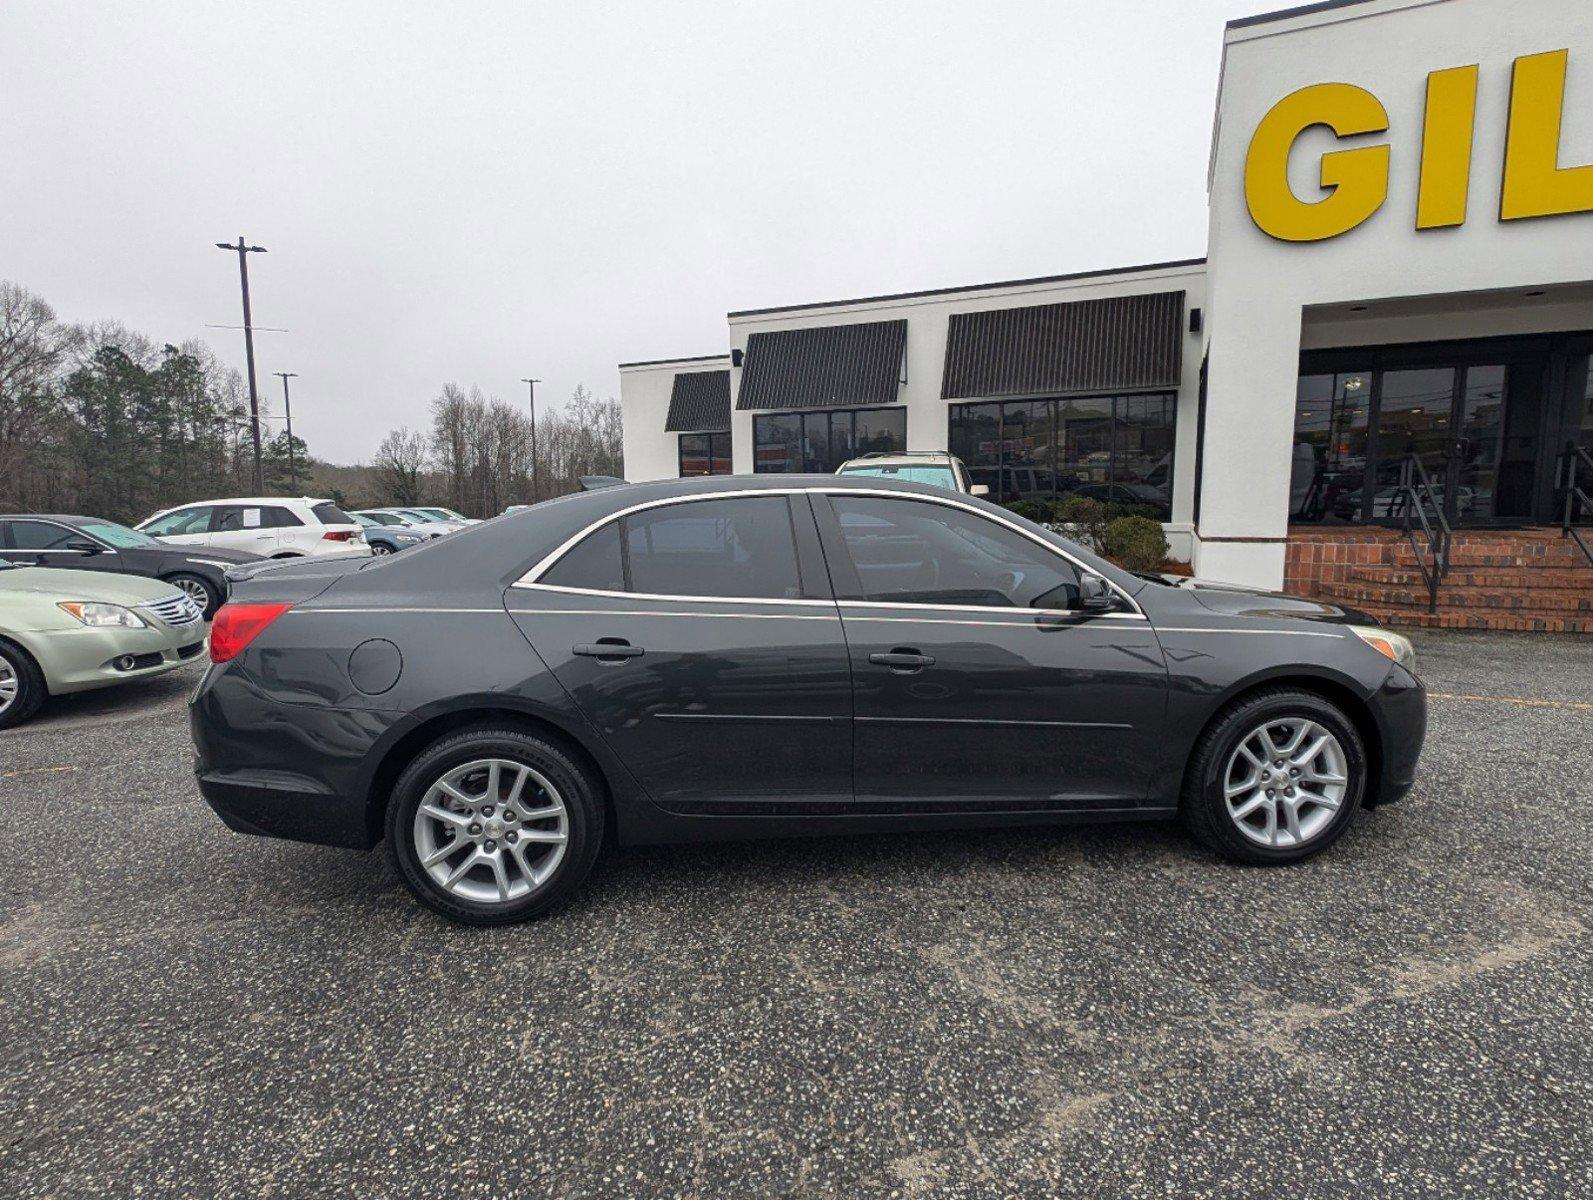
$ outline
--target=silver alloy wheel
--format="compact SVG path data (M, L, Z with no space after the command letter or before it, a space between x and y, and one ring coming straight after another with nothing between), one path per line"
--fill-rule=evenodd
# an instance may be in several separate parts
M210 597L208 589L202 581L196 578L184 576L174 581L177 587L192 599L203 615L210 604Z
M20 680L15 667L9 659L0 654L0 714L6 712L15 702L20 693Z
M379 542L372 542L371 547L373 555L389 555L393 553L392 547L385 543Z
M1223 778L1225 803L1231 819L1244 837L1273 849L1300 846L1320 834L1331 823L1348 789L1347 755L1337 737L1321 724L1306 718L1289 717L1270 720L1247 733L1230 757Z
M451 769L430 785L415 813L412 834L417 861L432 879L446 891L472 902L500 904L519 900L542 886L556 871L565 854L569 836L569 814L561 795L547 777L523 763L501 758L479 759Z

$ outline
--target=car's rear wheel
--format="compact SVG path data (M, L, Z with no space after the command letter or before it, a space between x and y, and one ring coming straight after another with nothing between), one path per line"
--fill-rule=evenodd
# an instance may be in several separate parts
M400 776L387 811L386 832L390 854L409 889L426 906L454 920L473 925L499 925L530 919L567 900L589 873L602 842L604 814L600 785L589 770L556 741L512 728L480 727L449 734L419 755Z
M19 724L33 716L46 698L47 690L42 675L31 657L14 644L0 638L0 729Z
M167 577L167 581L188 595L200 609L206 620L213 616L215 609L220 606L221 598L216 589L200 576L186 573L179 573Z
M1255 864L1280 864L1303 860L1331 846L1347 829L1361 806L1366 784L1366 754L1356 727L1337 706L1317 694L1286 688L1270 688L1246 697L1220 714L1197 742L1186 774L1182 811L1187 826L1206 846L1236 861Z

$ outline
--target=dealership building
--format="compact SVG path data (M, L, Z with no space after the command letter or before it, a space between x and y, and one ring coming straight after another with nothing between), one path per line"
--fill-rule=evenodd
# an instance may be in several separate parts
M1304 547L1332 538L1370 542L1404 517L1402 482L1428 478L1423 496L1456 530L1527 531L1560 521L1567 444L1593 449L1593 9L1586 0L1338 0L1228 23L1209 166L1206 258L729 313L724 354L620 365L626 472L633 481L706 473L832 471L844 460L872 450L952 450L999 499L1085 495L1153 510L1165 524L1172 552L1203 576L1265 586L1300 585Z

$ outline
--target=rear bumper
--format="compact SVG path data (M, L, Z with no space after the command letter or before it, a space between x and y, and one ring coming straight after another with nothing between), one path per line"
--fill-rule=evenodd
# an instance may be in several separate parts
M1425 686L1405 668L1395 665L1385 682L1371 700L1371 709L1379 727L1382 748L1380 770L1366 803L1373 805L1392 803L1404 797L1413 785L1425 734L1427 700Z
M374 843L367 830L364 803L329 792L304 777L280 772L263 773L207 773L196 765L196 777L201 795L227 826L237 832L328 845L367 849Z

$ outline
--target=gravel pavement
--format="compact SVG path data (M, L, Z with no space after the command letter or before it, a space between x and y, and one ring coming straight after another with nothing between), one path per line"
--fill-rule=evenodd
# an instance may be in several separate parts
M31 726L0 734L0 1197L347 1196L767 1197L1564 1197L1593 1195L1593 855L1593 638L1418 633L1419 668L1435 695L1420 782L1406 802L1363 816L1334 852L1295 869L1243 869L1212 859L1169 826L1115 826L620 850L604 860L573 907L531 926L480 932L448 925L412 904L383 857L239 836L221 826L192 786L183 700L198 668L117 692L53 703Z

